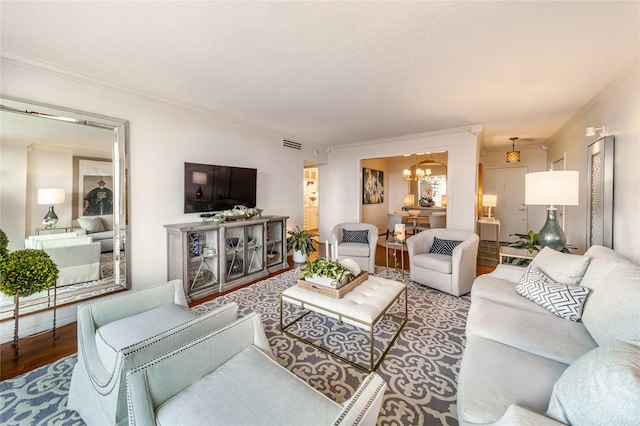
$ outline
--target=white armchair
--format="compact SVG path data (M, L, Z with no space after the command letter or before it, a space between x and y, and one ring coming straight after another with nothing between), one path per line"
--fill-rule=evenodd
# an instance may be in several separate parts
M458 230L437 228L427 230L407 239L410 267L410 280L459 297L469 292L476 275L477 257L479 241L478 235L472 232ZM433 248L434 239L461 242L453 247L454 243L445 243L440 245L444 250ZM441 252L449 252L452 254L445 254ZM434 254L429 251L436 251Z
M353 259L363 271L374 273L376 248L378 237L378 228L373 225L365 223L344 223L334 226L329 237L332 244L336 241L338 242L338 259L341 260L347 258Z
M231 303L199 317L188 308L181 280L175 280L140 291L126 293L78 306L78 360L73 372L69 393L68 408L76 410L88 425L111 425L127 423L126 389L126 376L127 371L177 347L234 321L237 317L238 305Z
M130 425L150 426L158 424L167 425L305 425L375 425L387 385L376 372L367 376L351 398L340 404L326 397L278 363L271 352L259 315L254 312L223 328L196 340L130 371L127 375L127 396Z

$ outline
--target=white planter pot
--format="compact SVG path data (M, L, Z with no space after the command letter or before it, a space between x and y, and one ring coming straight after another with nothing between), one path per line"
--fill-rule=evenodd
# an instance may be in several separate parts
M296 263L304 263L307 261L308 255L306 254L304 254L300 251L293 250L293 262Z

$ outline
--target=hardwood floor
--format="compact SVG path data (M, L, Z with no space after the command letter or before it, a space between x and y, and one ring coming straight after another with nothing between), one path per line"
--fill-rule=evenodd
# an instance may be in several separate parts
M9 379L77 352L77 329L76 322L57 328L58 339L54 341L51 331L28 337L21 337L19 343L20 355L18 360L14 360L14 352L10 342L0 345L1 371L1 380ZM375 264L386 267L385 248L379 245L377 246ZM493 272L494 267L478 265L477 270L477 275ZM311 254L310 259L316 259L319 254L324 255L324 244L320 242L318 251ZM225 293L208 296L191 304L193 306L218 297ZM403 252L405 269L408 270L409 261L407 252ZM2 327L13 327L13 321L2 322ZM389 264L391 267L394 259L390 257ZM289 264L295 266L290 257ZM253 284L249 283L244 286Z

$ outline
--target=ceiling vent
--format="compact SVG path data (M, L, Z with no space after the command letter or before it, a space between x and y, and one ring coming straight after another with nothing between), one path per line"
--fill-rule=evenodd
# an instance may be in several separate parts
M283 138L282 145L283 147L295 149L300 150L302 149L302 144L298 142L291 141L284 139Z

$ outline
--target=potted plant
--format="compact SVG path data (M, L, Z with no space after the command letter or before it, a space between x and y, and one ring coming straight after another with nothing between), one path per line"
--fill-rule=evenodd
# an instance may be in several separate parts
M326 258L322 258L311 261L308 261L300 270L300 278L307 281L331 287L338 288L352 280L361 272L356 262L349 259L345 259L341 262L335 261Z
M296 226L295 230L289 230L288 233L289 237L287 239L287 251L291 250L293 253L293 261L296 263L303 263L307 260L308 254L316 251L315 244L316 242L313 238L317 236L317 234L307 232Z
M530 255L535 252L539 252L542 248L538 240L538 234L531 230L526 234L511 234L519 237L521 239L516 242L508 244L508 246L518 249L527 249ZM510 264L527 266L531 261L531 259L526 259L505 257L505 262ZM575 247L571 245L567 245L560 250L562 253L570 253L570 249L575 249Z
M44 250L35 250L29 249L19 250L9 253L8 248L8 239L5 233L0 228L0 291L6 295L14 297L14 316L15 322L13 346L16 360L19 354L18 341L19 296L28 296L55 286L59 271L56 265Z

